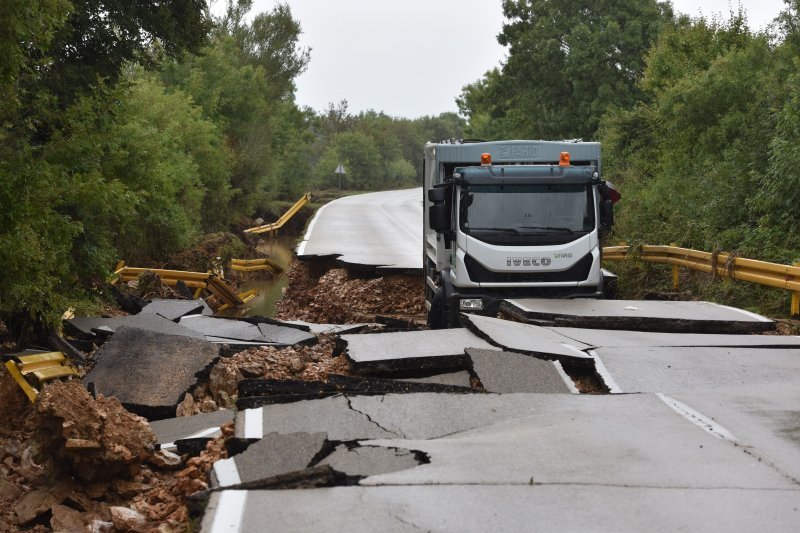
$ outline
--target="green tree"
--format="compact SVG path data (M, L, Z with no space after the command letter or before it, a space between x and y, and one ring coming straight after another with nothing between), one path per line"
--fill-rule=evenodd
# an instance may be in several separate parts
M648 0L629 2L618 0L504 0L503 11L508 20L497 40L509 48L508 58L500 71L491 71L481 80L465 88L459 101L461 112L474 122L474 132L491 136L543 138L593 137L603 114L612 107L631 107L642 95L636 83L644 68L644 55L662 28L672 22L671 4Z

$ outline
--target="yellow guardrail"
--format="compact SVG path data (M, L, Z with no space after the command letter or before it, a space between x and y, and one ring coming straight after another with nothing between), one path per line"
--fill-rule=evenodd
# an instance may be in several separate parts
M117 265L114 273L117 279L125 282L135 280L145 272L151 272L159 276L162 283L173 286L182 281L189 287L198 289L196 294L206 290L220 301L225 308L239 306L253 298L258 292L249 291L240 295L216 274L184 271L146 268L138 268L125 266L123 261Z
M674 245L644 245L637 247L623 246L603 247L603 260L622 260L632 256L644 262L672 265L673 286L677 291L679 268L685 268L735 280L747 281L766 286L784 289L792 292L791 307L791 315L800 315L800 264L791 266L743 258L729 253L712 253L678 247Z
M269 270L275 274L281 273L284 269L282 267L266 258L259 259L254 259L250 260L236 259L231 260L231 270L246 272L264 270Z
M311 193L306 193L275 222L270 224L258 226L244 230L245 233L260 234L268 232L276 234L278 230L306 205L311 201Z
M62 352L52 352L26 353L3 356L4 363L9 373L17 383L31 402L35 402L42 385L55 379L77 377L78 372Z

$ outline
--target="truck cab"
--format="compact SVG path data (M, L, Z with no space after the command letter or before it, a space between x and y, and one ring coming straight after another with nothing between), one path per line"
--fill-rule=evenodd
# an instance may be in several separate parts
M425 148L424 197L424 269L426 281L426 304L430 326L436 328L457 326L461 311L495 316L502 299L526 297L582 298L603 296L603 274L601 268L601 235L613 225L613 203L620 197L601 177L600 144L587 142L519 141L428 143Z

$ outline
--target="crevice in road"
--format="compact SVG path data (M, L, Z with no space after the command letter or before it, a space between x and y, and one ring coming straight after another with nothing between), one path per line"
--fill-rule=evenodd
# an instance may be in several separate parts
M407 438L403 432L399 430L394 430L387 428L383 426L372 418L368 413L361 411L357 409L353 406L351 398L347 395L343 395L347 403L349 409L364 416L367 420L383 431L402 438Z

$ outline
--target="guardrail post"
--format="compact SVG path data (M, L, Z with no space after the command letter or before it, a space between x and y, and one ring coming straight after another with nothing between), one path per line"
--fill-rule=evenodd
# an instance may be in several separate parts
M790 316L800 316L800 292L794 291L791 294L791 303ZM800 266L800 262L795 262L792 266Z
M676 265L672 265L672 277L673 291L677 292L679 285L679 267ZM670 246L677 247L677 244L673 242L674 243L670 243Z

